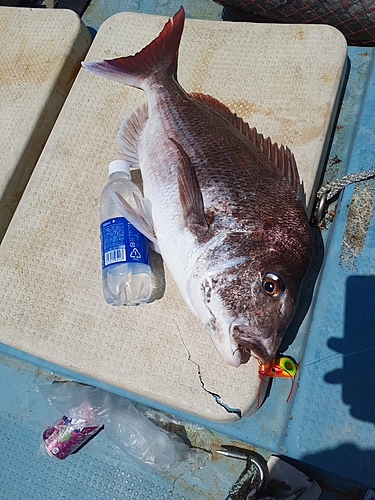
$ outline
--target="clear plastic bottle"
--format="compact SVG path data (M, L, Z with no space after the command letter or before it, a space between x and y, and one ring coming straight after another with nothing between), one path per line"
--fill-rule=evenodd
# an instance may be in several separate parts
M132 207L136 208L133 193L143 196L138 187L132 182L128 163L122 160L115 160L109 164L109 181L101 193L100 206L100 228L102 259L102 278L104 298L109 305L135 305L145 302L150 298L152 287L148 240L118 211L112 198L110 188L119 193Z

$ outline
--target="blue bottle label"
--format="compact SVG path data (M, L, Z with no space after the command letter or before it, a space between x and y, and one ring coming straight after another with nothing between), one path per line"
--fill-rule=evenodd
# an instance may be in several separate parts
M116 217L105 221L101 223L100 228L102 255L102 268L119 263L141 263L149 265L149 248L147 238L141 233L128 221L123 217Z

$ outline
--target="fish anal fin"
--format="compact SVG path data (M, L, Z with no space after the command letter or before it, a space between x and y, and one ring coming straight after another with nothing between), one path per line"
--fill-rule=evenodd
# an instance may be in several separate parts
M175 145L179 153L180 159L177 166L177 172L179 195L183 213L184 226L191 229L194 226L199 226L207 231L208 229L208 224L205 215L203 199L198 180L194 167L189 157L181 145L171 137L170 139Z
M138 167L138 142L148 117L148 108L147 103L144 103L127 116L122 124L117 136L117 142L123 154L123 158L134 167Z
M228 121L242 133L246 137L272 162L274 166L280 170L292 186L301 202L305 204L305 194L303 184L300 179L294 155L288 147L282 145L280 146L276 143L272 143L270 137L264 137L263 134L259 133L255 127L250 127L248 123L234 113L225 105L216 99L208 95L197 93L190 93L189 95L196 100L206 105Z

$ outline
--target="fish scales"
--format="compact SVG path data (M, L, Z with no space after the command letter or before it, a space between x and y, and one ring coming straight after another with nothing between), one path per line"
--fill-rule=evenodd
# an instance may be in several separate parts
M141 169L145 200L138 200L139 212L135 213L117 193L112 193L121 213L156 244L187 305L204 324L222 358L231 365L238 366L248 360L251 354L264 364L275 355L296 308L300 287L310 261L311 244L309 225L301 199L303 192L294 158L289 149L275 144L250 127L214 98L197 94L188 95L176 80L177 55L184 24L184 11L181 7L157 38L136 55L101 62L83 63L84 67L97 74L145 90L148 97L147 106L143 105L126 118L118 136L118 142L126 159Z
M267 165L263 154L259 160L259 150L216 112L189 97L170 79L164 86L165 93L157 99L155 104L149 102L149 122L145 127L140 146L140 154L144 157L142 173L145 177L149 168L151 177L155 177L155 188L164 188L163 192L174 187L178 198L174 168L168 168L168 155L172 155L171 163L175 160L176 151L171 146L170 137L181 144L189 157L196 172L207 212L214 211L216 216L211 226L210 235L224 228L253 231L258 227L261 220L274 220L277 216L274 205L268 195L269 190L275 191L284 183L285 195L291 198L290 203L296 205L300 211L300 205L292 188L269 161ZM153 167L157 163L161 164L159 168ZM165 185L159 180L162 175ZM290 215L293 211L287 206ZM165 131L161 136L160 130ZM172 85L177 88L170 89Z

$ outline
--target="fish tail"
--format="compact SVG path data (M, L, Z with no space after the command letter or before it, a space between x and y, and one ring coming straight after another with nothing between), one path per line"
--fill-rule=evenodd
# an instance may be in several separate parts
M150 76L158 71L170 72L173 76L177 63L178 51L184 25L185 15L184 8L181 6L179 10L165 25L159 36L135 55L96 62L82 62L82 66L93 73L115 81L139 88L144 88L144 83Z

